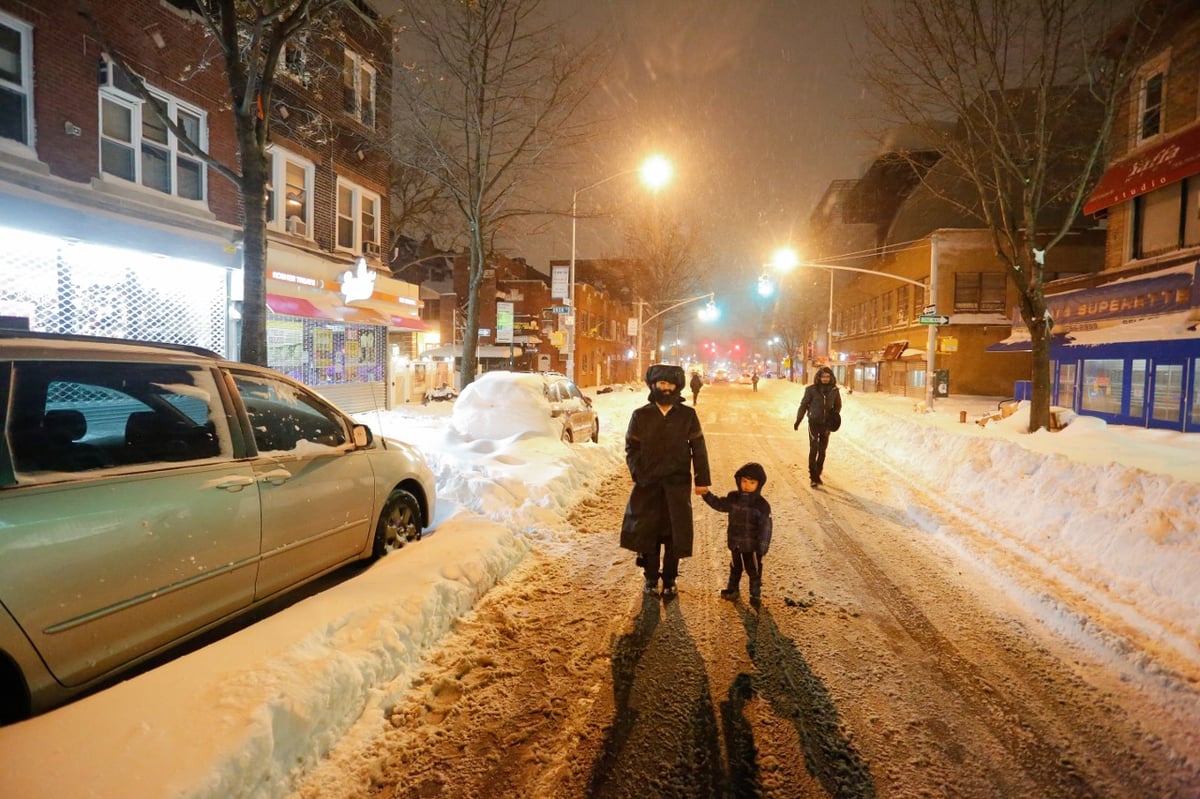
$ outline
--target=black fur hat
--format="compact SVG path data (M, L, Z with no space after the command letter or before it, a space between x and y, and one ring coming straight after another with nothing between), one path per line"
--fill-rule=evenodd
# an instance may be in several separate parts
M683 389L687 384L683 368L678 365L658 363L649 366L644 379L648 387L654 389L654 384L661 380L673 383L678 391Z
M685 373L681 366L669 364L656 363L650 366L647 370L645 377L646 383L650 390L648 401L663 405L678 404L683 402L682 392L686 384ZM666 396L656 388L655 384L660 380L672 383L676 391Z

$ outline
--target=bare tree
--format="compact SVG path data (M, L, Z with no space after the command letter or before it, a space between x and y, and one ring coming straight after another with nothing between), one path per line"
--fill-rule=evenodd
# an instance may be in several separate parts
M459 240L465 240L468 257L468 294L460 380L463 387L474 379L477 363L480 289L493 239L506 221L513 217L546 212L522 197L522 188L550 168L552 157L586 137L587 129L578 112L597 81L592 49L571 47L557 35L557 28L541 15L540 0L414 0L405 4L396 82L398 165L433 179L448 195L462 225Z
M240 162L226 164L205 151L182 126L172 119L164 103L151 92L137 71L122 57L121 50L108 41L101 16L95 13L90 0L78 0L80 12L91 24L99 42L144 101L151 107L190 153L204 161L217 174L231 181L239 190L243 216L243 293L241 361L266 365L266 201L270 179L267 152L277 70L284 47L303 32L315 30L332 19L328 12L336 6L349 4L349 0L193 0L189 9L202 21L207 40L198 44L200 58L194 69L221 68L228 82Z
M1020 310L1031 336L1033 361L1030 431L1049 426L1050 390L1049 347L1053 321L1047 311L1044 293L1044 256L1077 224L1080 210L1103 165L1114 117L1152 23L1136 13L1119 19L1119 5L1109 0L891 0L886 7L868 7L866 14L873 53L862 65L895 123L910 125L924 133L962 180L957 186L930 180L943 170L922 171L925 188L978 220L993 233L994 248L1018 290ZM1113 37L1120 21L1126 34Z
M698 267L705 254L704 243L680 215L655 199L638 204L635 214L627 216L623 226L626 258L623 262L630 268L629 274L623 276L634 297L648 304L650 310L645 316L652 316L659 309L708 290L701 285ZM689 308L681 307L662 316L655 328L655 347L661 344L661 332L664 326L688 313Z

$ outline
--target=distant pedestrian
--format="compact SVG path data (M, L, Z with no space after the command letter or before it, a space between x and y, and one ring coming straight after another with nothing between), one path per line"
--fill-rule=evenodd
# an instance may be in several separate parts
M687 382L683 369L677 365L653 364L646 372L645 381L650 390L647 404L634 410L627 429L625 449L627 466L634 483L624 514L620 537L620 546L638 553L645 577L644 592L655 593L661 577L663 598L674 596L680 558L691 556L693 545L692 493L704 495L710 483L706 444L696 411L683 403L682 392Z
M692 394L693 405L697 404L700 391L704 384L699 372L693 371L691 376L690 387Z
M757 392L757 387L759 382L760 376L756 370L752 373L751 378L752 388L754 392Z
M808 465L811 484L814 488L822 485L821 476L825 462L830 433L839 429L842 402L833 371L826 365L817 370L813 384L807 386L797 413L794 429L798 430L800 424L807 413L809 433L809 454Z
M760 601L763 573L762 564L771 542L773 524L770 505L761 493L766 481L765 469L759 464L753 462L742 465L733 475L737 490L729 492L725 497L718 497L711 493L705 493L702 498L711 508L729 515L727 527L727 545L732 554L727 586L720 593L723 598L734 599L739 595L742 572L747 573L751 603L756 605Z

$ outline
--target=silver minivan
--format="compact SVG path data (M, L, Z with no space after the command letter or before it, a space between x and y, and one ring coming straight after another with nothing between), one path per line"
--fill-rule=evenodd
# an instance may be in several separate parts
M422 454L410 445L378 437L307 387L268 369L231 362L200 348L0 330L0 641L0 722L16 721L63 703L144 660L306 582L356 560L376 558L420 536L435 511L434 477Z

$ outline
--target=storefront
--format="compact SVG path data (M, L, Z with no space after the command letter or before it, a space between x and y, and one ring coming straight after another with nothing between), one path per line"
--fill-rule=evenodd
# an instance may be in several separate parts
M1047 296L1048 309L1055 322L1050 346L1053 404L1115 423L1200 433L1200 262L1091 288ZM1029 350L1029 333L1023 324L1015 323L1012 337L988 349L992 351Z
M0 191L0 315L28 319L30 330L198 345L229 357L233 337L229 299L240 282L240 253L232 243L237 231L229 226L180 214L177 226L136 219L107 209L101 197L92 205L5 183Z
M418 287L373 273L361 259L354 265L309 251L275 245L268 252L267 293L267 365L310 386L346 410L356 412L390 407L395 401L393 364L401 360L392 356L418 348L408 340L426 329L419 317Z

